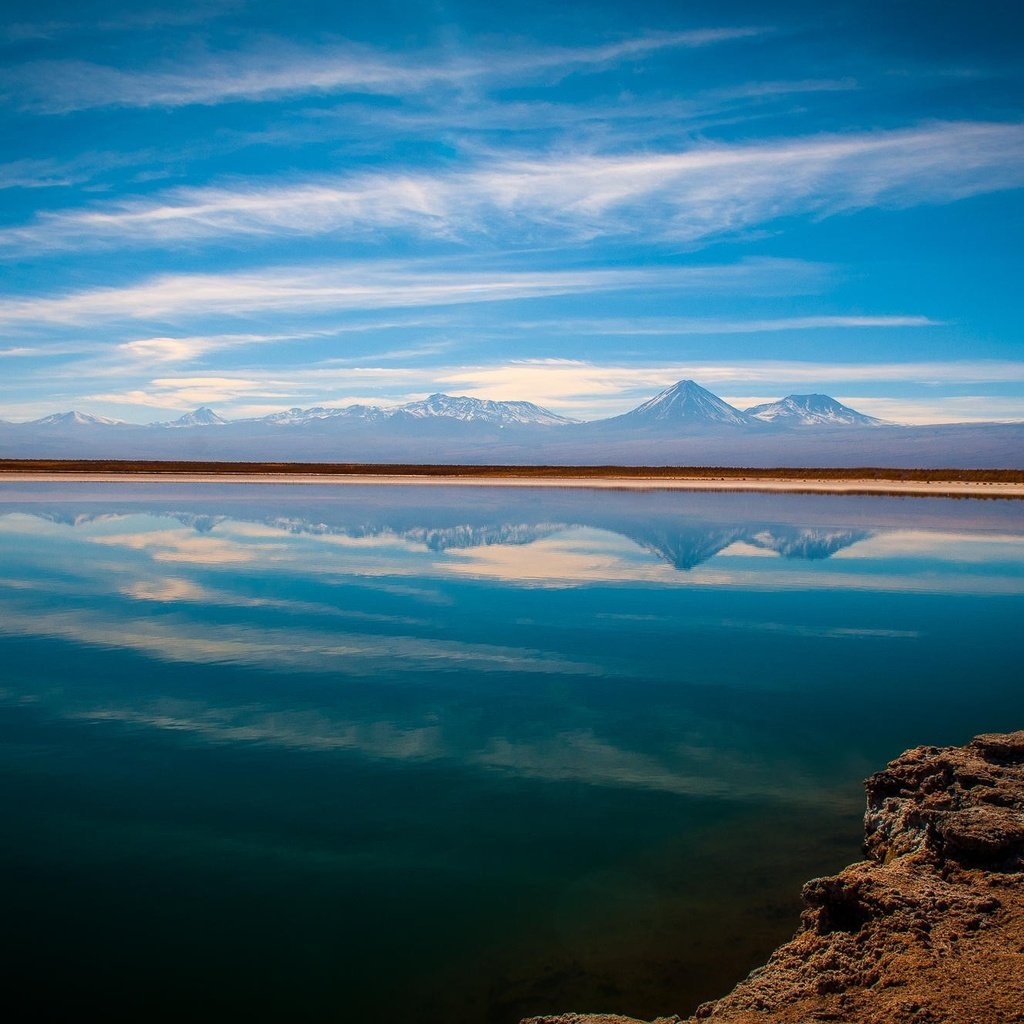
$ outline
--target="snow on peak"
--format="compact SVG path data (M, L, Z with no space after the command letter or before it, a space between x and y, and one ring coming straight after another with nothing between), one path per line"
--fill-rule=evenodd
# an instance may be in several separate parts
M124 421L99 416L95 416L75 410L63 413L53 414L34 421L30 425L39 426L109 426L122 424Z
M577 421L559 415L527 401L502 401L484 400L463 396L450 396L437 392L422 400L401 406L396 412L418 418L446 418L469 422L479 422L502 426L515 424L550 425L570 424Z
M739 425L750 424L750 418L692 380L681 380L618 419L638 423L697 423Z
M388 418L391 411L377 406L370 406L358 404L339 408L318 406L305 409L294 407L283 412L275 413L259 418L256 422L268 423L276 425L297 426L334 419L361 420L373 422Z
M790 395L775 402L758 405L745 410L749 416L771 423L814 426L825 425L844 425L867 426L882 425L885 421L861 413L826 395L811 394L807 395Z
M214 426L225 425L228 421L221 417L208 407L201 407L186 414L175 420L159 425L175 428L203 426Z
M556 425L577 422L525 401L497 402L461 396L457 397L436 393L421 400L394 407L386 407L358 404L335 408L318 406L307 409L295 408L263 417L258 421L278 425L298 425L327 420L363 421L372 423L395 419L444 419L501 425L518 424Z

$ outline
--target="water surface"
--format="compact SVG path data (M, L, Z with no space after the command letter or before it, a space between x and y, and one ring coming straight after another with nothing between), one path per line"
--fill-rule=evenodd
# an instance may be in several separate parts
M1024 610L1024 515L1018 502L852 497L429 488L6 484L0 494L0 851L5 882L4 962L11 968L10 998L28 993L47 1009L220 1019L505 1024L527 1014L568 1008L680 1014L727 989L797 927L799 883L859 858L862 778L909 745L963 742L978 731L1019 728L1024 720L1015 641Z

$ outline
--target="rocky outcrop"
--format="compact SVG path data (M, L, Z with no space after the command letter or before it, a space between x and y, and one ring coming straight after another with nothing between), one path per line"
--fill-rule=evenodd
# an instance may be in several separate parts
M855 1024L1017 1024L1024 1021L1024 733L981 735L964 747L919 747L907 752L866 781L865 847L869 860L851 866L834 876L812 880L803 887L805 908L799 933L723 999L702 1005L686 1022L675 1016L660 1019L656 1024L791 1024L828 1021ZM638 1024L626 1017L572 1014L534 1018L523 1024Z

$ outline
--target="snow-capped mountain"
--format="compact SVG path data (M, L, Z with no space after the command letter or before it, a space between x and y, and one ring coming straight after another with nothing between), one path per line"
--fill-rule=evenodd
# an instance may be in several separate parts
M790 395L775 402L758 405L745 410L746 414L769 423L798 426L843 426L847 425L864 426L884 425L886 421L863 414L839 402L830 396L818 394Z
M398 414L423 419L437 417L502 426L511 425L543 425L547 426L569 424L577 421L559 415L527 401L500 401L484 400L463 396L450 396L436 392L423 400L406 404L394 411Z
M682 380L661 392L628 413L602 421L606 424L627 427L685 425L714 426L718 425L739 426L756 425L756 421L691 380Z
M553 426L577 422L526 401L493 401L436 393L425 399L394 407L355 405L337 408L319 406L308 409L295 408L263 417L253 422L281 425L300 425L330 420L361 421L371 423L392 420L399 422L410 420L454 420L466 423L480 423L502 427L513 425L530 425Z
M294 407L283 412L270 414L249 422L286 426L299 426L332 420L377 422L389 418L395 410L374 406L357 404L344 407L328 407L318 406L305 409Z
M47 427L90 426L111 426L124 425L124 421L99 416L95 416L75 410L63 413L53 414L30 422L27 426Z
M220 426L225 425L229 422L220 416L208 407L201 407L172 421L151 425L172 428L181 428L205 426Z

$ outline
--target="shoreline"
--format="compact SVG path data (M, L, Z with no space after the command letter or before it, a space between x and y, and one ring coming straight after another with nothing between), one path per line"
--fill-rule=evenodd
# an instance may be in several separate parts
M1012 480L973 480L911 479L845 476L774 476L752 472L748 475L674 475L664 472L621 474L587 472L578 476L568 472L553 476L522 471L446 473L328 472L178 471L117 471L6 469L0 470L0 484L47 482L209 484L213 483L378 486L432 486L546 488L650 491L654 490L898 496L1024 500L1024 482Z

